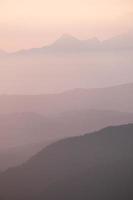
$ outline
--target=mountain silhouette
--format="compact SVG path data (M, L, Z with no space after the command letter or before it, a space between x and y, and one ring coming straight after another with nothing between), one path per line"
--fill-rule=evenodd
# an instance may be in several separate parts
M43 45L39 48L30 48L32 49L18 51L14 53L10 53L5 56L0 57L1 68L0 79L1 81L0 94L31 94L56 93L77 88L95 88L99 87L101 88L109 86L132 82L133 78L133 71L132 50L133 52L132 43L132 33L128 33L103 41L99 41L96 37L85 40L81 40L74 37L70 35L65 35L61 37L51 44L44 46ZM7 69L10 69L7 74Z
M127 50L133 50L133 44L132 46L133 36L133 32L128 32L120 35L117 35L111 38L101 41L95 37L91 38L87 40L81 40L69 34L64 34L58 39L56 41L49 45L38 48L34 48L27 50L21 50L15 53L15 54L38 53L58 53L58 52L62 53L83 52L87 52L88 50L88 54L91 50L101 51L104 50L108 51L106 50L120 50L120 51L124 49Z
M92 38L88 40L80 40L70 35L66 34L63 35L54 43L53 44L51 47L53 47L61 51L61 50L64 51L66 50L70 52L73 51L78 51L78 50L82 52L82 51L86 51L90 49L92 49L98 47L99 44L100 46L100 41L96 38Z
M47 117L55 114L74 110L90 110L88 109L95 110L108 110L126 112L133 112L133 84L131 83L132 84L127 84L110 87L105 88L89 89L76 89L56 94L28 95L1 95L0 98L0 108L1 114L18 113L23 113L28 112L42 114Z
M62 140L52 144L33 157L26 163L19 167L10 169L0 175L0 196L5 200L9 200L40 199L51 200L55 198L59 200L84 199L101 200L112 199L116 200L120 199L124 200L133 198L133 193L132 189L133 177L132 169L133 165L133 125L131 124L106 128L94 133Z
M54 54L59 53L63 54L64 53L81 52L87 52L87 51L99 48L100 44L100 41L96 38L91 38L87 40L82 40L78 39L75 37L68 34L64 34L54 42L52 44L38 48L34 48L27 50L21 50L17 52L14 53L14 55L29 54L31 55L33 52L33 54L44 53L50 53Z
M103 46L107 49L112 49L116 50L114 49L121 50L130 50L132 49L133 51L133 32L127 32L127 33L116 36L113 37L107 40L103 41Z
M49 144L62 138L76 136L78 136L84 133L98 130L107 126L124 124L129 123L133 123L133 113L125 113L112 111L82 110L75 110L67 112L60 113L50 117L46 117L42 115L34 113L17 113L5 115L0 115L0 133L1 131L0 140L0 169L4 170L12 166L21 164L27 160L36 153Z

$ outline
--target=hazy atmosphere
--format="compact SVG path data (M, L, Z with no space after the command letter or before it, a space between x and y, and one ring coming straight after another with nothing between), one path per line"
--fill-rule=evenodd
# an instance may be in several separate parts
M133 0L127 0L16 0L0 0L0 200L133 200L133 25Z

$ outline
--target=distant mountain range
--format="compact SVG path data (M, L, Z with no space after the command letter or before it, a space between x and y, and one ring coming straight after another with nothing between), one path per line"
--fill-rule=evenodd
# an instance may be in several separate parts
M0 169L4 170L12 166L18 165L23 163L33 155L39 151L46 146L59 139L67 137L77 136L81 134L98 130L107 126L124 124L129 123L133 123L133 113L125 113L113 111L108 111L86 110L78 110L76 111L71 111L57 114L48 118L48 117L34 113L17 113L6 115L1 115L0 118Z
M132 57L133 51L133 33L128 33L103 41L99 41L96 37L88 40L80 40L72 36L68 35L64 35L52 44L47 46L43 46L39 48L34 48L26 50L22 50L17 52L5 54L0 56L0 78L1 82L0 89L0 94L30 94L55 93L76 88L93 88L101 87L101 88L113 85L121 84L133 81L133 61Z
M133 85L132 83L130 84L119 85L117 86L104 88L90 89L77 89L71 90L61 93L56 94L28 95L1 95L0 98L0 110L1 114L18 113L23 113L28 112L42 114L47 117L55 114L74 110L106 110L126 112L133 112Z
M1 95L0 98L0 146L0 169L3 170L11 166L17 165L29 159L33 154L37 152L43 147L61 138L80 135L84 133L97 130L106 126L133 123L133 84L126 84L113 87L98 89L80 89L70 90L63 93L44 95Z
M133 48L133 32L129 32L127 33L113 37L114 38L111 38L108 40L103 41L103 46L106 48L114 49L115 51L115 49L118 50L122 50L120 49L125 50L132 50Z
M39 153L31 158L29 161L19 167L10 169L0 175L0 192L1 200L26 200L24 199L33 200L54 200L55 198L59 200L71 200L75 199L80 200L84 199L85 200L91 199L92 200L116 200L120 199L125 200L131 200L133 197L133 192L132 188L133 180L133 124L114 127L109 127L94 133L82 136L65 139L55 143L47 147Z
M52 44L48 46L45 46L41 48L37 48L28 50L25 50L18 52L20 54L31 53L59 53L57 52L64 53L72 53L80 52L78 53L93 51L100 50L133 50L133 33L131 32L127 33L124 33L126 34L116 36L107 40L105 40L101 41L96 38L92 38L87 40L83 40L77 39L77 38L67 34L62 35L61 37Z
M113 37L107 40L100 41L100 40L94 37L87 40L82 40L78 39L75 37L68 34L65 34L63 35L52 44L38 48L34 48L27 50L21 50L11 54L14 55L20 55L36 53L59 53L57 52L65 53L80 52L85 52L93 50L133 50L133 35L132 31L127 33L116 36ZM0 55L4 55L5 53L5 52L1 50L0 53Z
M129 32L119 36L114 37L108 40L100 41L96 38L85 40L80 40L70 35L64 35L50 45L11 53L7 53L0 50L0 127L0 200L89 200L133 200L133 194L132 190L133 180L133 103L133 83L125 84L119 84L125 82L131 82L133 79L133 33ZM108 87L106 85L116 85Z
M37 53L55 53L53 54L60 53L73 53L80 52L78 53L86 52L92 50L97 50L98 47L98 50L101 44L101 43L97 38L93 38L88 40L80 40L70 35L64 34L66 35L63 35L57 40L52 44L48 46L45 46L41 48L35 48L28 50L23 50L16 53L19 54L25 54L30 53L28 54Z

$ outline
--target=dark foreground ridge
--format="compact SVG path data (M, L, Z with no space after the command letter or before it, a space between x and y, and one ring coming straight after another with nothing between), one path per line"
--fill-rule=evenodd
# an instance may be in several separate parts
M65 139L55 143L47 147L42 151L27 162L19 167L13 168L0 175L0 200L128 200L133 199L133 124L119 126L106 128L91 134L87 134L83 136Z

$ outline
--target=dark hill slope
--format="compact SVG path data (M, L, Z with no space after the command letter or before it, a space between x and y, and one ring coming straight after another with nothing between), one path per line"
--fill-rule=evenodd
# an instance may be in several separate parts
M132 190L133 180L133 124L126 125L115 127L109 127L97 132L91 134L87 134L83 136L70 138L62 140L49 146L35 156L25 164L19 167L11 169L0 175L0 196L5 200L26 200L24 199L33 200L51 200L55 199L60 200L71 200L75 199L82 200L82 199L87 200L89 199L94 200L117 200L121 199L125 200L133 198L133 194Z
M126 113L114 111L86 110L82 110L76 111L67 112L56 115L52 117L46 117L42 115L34 113L17 113L5 115L0 115L0 170L4 170L10 167L22 164L25 161L30 158L46 146L62 138L70 137L74 136L78 136L84 133L95 131L108 126L125 124L129 123L133 123L133 113Z

